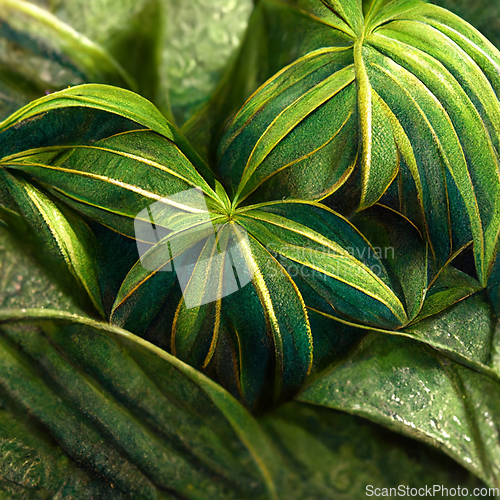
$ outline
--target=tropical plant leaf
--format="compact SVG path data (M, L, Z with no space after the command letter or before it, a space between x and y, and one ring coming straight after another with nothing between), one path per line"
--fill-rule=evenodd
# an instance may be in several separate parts
M271 437L287 468L287 482L282 491L282 498L306 500L327 499L352 500L365 498L374 490L383 497L389 495L388 487L396 488L401 485L400 490L411 491L414 487L419 495L423 496L422 485L440 485L446 488L467 488L470 494L475 487L483 487L476 477L461 469L448 457L420 443L400 436L395 440L387 430L366 420L314 405L292 402L281 407L274 412L259 419L260 423ZM435 496L440 497L441 491L436 491ZM382 488L387 488L386 494Z
M213 190L193 165L210 176L199 159L178 131L159 112L152 104L137 95L124 90L105 86L85 85L49 95L21 109L0 125L0 134L3 138L0 165L16 170L52 187L53 193L79 210L129 236L134 237L133 221L141 211L155 201L166 200L167 196L189 188L201 188L216 207L221 204Z
M441 449L492 487L498 487L499 483L498 410L499 381L483 373L466 367L430 348L403 338L374 333L368 335L363 343L343 363L338 363L323 377L315 381L298 397L302 401L337 409L365 417L398 432L431 444Z
M463 487L481 486L472 477L468 477L443 457L431 453L416 442L396 440L388 433L367 422L327 409L294 403L260 419L259 424L273 443L273 464L284 463L283 476L276 479L277 498L317 498L321 495L349 499L364 495L365 485L371 484L375 487L383 487L388 484L404 484L420 487L424 484L442 484L449 487L456 487L458 483ZM0 490L2 494L11 497L37 498L58 495L82 498L117 498L130 497L131 492L122 492L115 483L108 480L100 473L90 475L82 467L82 461L75 461L70 458L66 447L62 447L37 424L38 418L31 414L4 390L0 388L0 442L6 458L0 464ZM2 277L7 276L5 294L0 286L0 302L4 296L8 302L2 302L2 306L32 307L38 304L66 308L65 299L56 291L46 292L54 287L35 264L25 258L18 245L10 243L11 238L5 230L0 231L2 245L0 265L13 264L8 268L2 266ZM116 358L101 363L91 377L101 376L104 369ZM110 339L102 355L107 356L113 343ZM35 329L24 326L23 330L33 337ZM12 288L13 283L21 283L21 291ZM49 390L58 391L60 386L50 385ZM238 498L254 498L251 493ZM116 382L123 388L124 379ZM197 427L196 434L200 434L202 427ZM20 280L16 276L30 277Z
M46 94L69 86L89 82L111 84L133 89L135 85L131 78L107 51L44 9L24 0L1 0L0 6L0 90L2 97L0 104L0 119L4 118L29 102Z
M500 30L500 5L486 1L471 2L468 0L434 0L431 2L453 12L471 24L483 34L498 48L500 45L500 40L499 36Z
M14 231L0 226L0 308L52 308L77 314L83 314L82 310L75 303L71 295L64 293L58 282L52 279L45 268L38 263L30 252L25 240L20 241L15 238Z
M1 310L0 315L4 328L0 339L2 363L1 385L8 397L48 429L58 444L70 458L85 466L124 495L145 498L171 497L204 498L207 494L214 498L276 498L275 481L279 480L280 468L264 435L250 415L229 395L213 382L169 354L117 327L58 311L42 310ZM38 326L18 326L20 322Z
M404 264L407 255L397 252L395 258L381 259L381 264L385 265L392 280L392 290L398 291L402 301L408 310L413 310L413 315L402 325L389 328L368 326L359 321L328 310L327 304L310 293L304 294L314 335L321 346L314 362L314 374L320 373L334 356L330 347L331 339L335 334L347 339L353 338L352 328L362 328L366 333L373 331L417 340L447 354L470 368L481 371L496 380L498 376L489 366L492 350L492 344L498 320L487 294L476 280L448 264L430 284L428 288L414 287L425 282L425 272L423 277ZM391 230L377 225L377 217L382 215L400 231L400 235L406 234L410 239L389 249L403 250L407 242L411 242L411 230L415 228L408 224L406 228L401 223L405 220L399 216L391 218L391 212L380 207L362 213L355 219L359 226L366 226L369 221L374 224L368 233L376 233L375 241L381 245ZM408 306L404 292L414 289L416 300ZM417 250L412 258L418 267L419 258ZM425 251L421 246L420 259L424 259ZM381 248L375 246L377 253L381 253ZM361 332L356 339L361 340ZM355 345L355 341L347 345Z
M306 303L317 293L331 312L361 323L378 327L395 328L409 322L402 302L391 289L391 282L382 263L366 239L345 219L319 205L297 202L280 202L236 209L233 216L212 216L205 222L184 216L183 224L148 250L130 271L117 296L111 319L117 324L147 338L161 339L160 344L200 370L204 370L229 388L251 408L261 408L291 397L300 388L311 369L313 337L309 325ZM182 290L176 285L175 269Z
M19 498L28 499L51 498L58 495L64 498L75 497L84 499L99 498L107 499L124 497L109 483L97 480L63 453L50 437L35 430L34 420L26 415L13 400L7 397L1 388L0 405L0 446L2 458L0 462L0 495L4 498Z
M350 190L357 190L357 210L371 206L384 195L395 178L403 212L410 217L429 241L431 255L443 264L453 253L468 242L472 233L477 271L482 285L486 285L496 255L499 221L500 180L498 174L498 159L500 106L497 94L500 84L497 71L500 60L499 51L469 24L444 9L418 1L374 2L366 14L361 28L358 2L324 3L330 9L327 18L309 19L303 15L303 23L315 31L320 23L351 38L351 44L331 44L327 37L317 39L317 48L304 55L272 77L253 95L231 121L220 144L217 169L237 202L253 203L286 197L321 199L336 191L351 181ZM312 18L319 0L310 0L303 2L285 2L290 10L304 8ZM281 31L293 39L294 35L283 22Z
M384 206L377 205L358 214L350 220L370 242L377 254L392 277L393 289L399 291L399 295L406 306L409 318L413 319L419 314L429 285L428 280L429 262L427 246L417 228L406 218L400 214Z
M38 240L48 266L59 270L64 275L71 275L76 285L92 303L95 309L100 315L104 316L101 294L96 273L94 267L95 243L90 229L81 221L71 213L63 211L40 191L30 184L22 179L18 180L1 168L0 173L0 181L8 186L19 208L20 212L31 227Z
M170 15L168 2L153 0L141 0L107 1L101 2L73 0L46 3L45 8L62 21L106 50L133 78L134 90L154 103L166 116L170 116L168 89L166 87L160 64L163 54L166 21ZM99 80L88 80L84 83L107 83Z
M297 58L323 45L327 39L329 46L350 46L350 38L344 33L338 30L332 30L328 24L324 24L318 17L333 22L338 19L331 15L331 11L319 1L313 6L305 6L303 1L298 9L290 9L287 4L280 1L268 2L258 1L253 11L241 47L235 60L230 64L210 101L183 126L183 131L204 159L215 169L217 162L217 152L224 127L232 117L259 86ZM284 25L295 36L282 38ZM306 12L307 8L314 7L314 13ZM316 29L311 29L310 22Z
M374 249L345 219L319 205L299 203L282 203L237 209L221 185L208 173L209 184L195 168L202 163L177 130L148 102L123 90L87 85L53 94L20 110L1 125L0 132L6 139L1 165L8 170L35 180L49 193L81 213L122 234L136 239L141 258L129 273L119 291L111 314L113 322L143 336L164 310L173 326L160 345L230 387L249 407L259 408L290 398L298 391L311 370L313 341L304 300L298 286L313 287L326 303L330 311L371 327L398 328L410 320L401 299L391 290L392 283ZM248 315L239 313L240 299L249 304ZM287 268L300 268L300 276L294 281ZM165 308L165 302L177 296L176 302ZM33 133L46 123L43 135ZM91 126L99 120L95 134ZM250 332L246 323L254 323ZM380 276L371 267L376 266Z

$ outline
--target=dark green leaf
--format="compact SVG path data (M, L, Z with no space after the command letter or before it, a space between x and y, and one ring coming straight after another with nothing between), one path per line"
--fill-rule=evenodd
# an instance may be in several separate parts
M112 314L112 322L147 338L154 338L182 359L217 379L250 407L261 408L291 397L300 388L311 369L313 340L305 305L323 307L326 311L357 322L377 327L396 328L409 321L401 301L393 291L384 266L366 239L345 219L317 204L281 202L237 209L232 216L212 214L209 220L183 213L175 230L149 249L129 273L118 294ZM180 281L182 293L175 284L174 269ZM156 321L164 314L167 319Z
M223 204L204 178L199 174L195 167L210 175L183 137L158 111L152 104L139 96L124 90L105 86L85 85L50 95L25 107L0 125L0 134L5 140L0 148L0 165L22 171L54 189L54 193L74 207L116 230L134 237L133 221L137 215L154 201L167 201L167 196L192 188L201 188L215 207Z
M303 25L322 32L317 19L351 38L351 44L333 43L324 35L317 36L315 48L271 78L252 96L229 124L219 149L218 170L234 194L237 202L266 201L283 197L320 199L337 190L352 176L357 187L358 209L368 208L381 198L399 171L398 187L401 207L429 240L431 254L442 264L468 241L469 226L473 236L476 265L481 284L485 286L495 258L498 237L500 188L498 169L500 106L498 98L500 54L488 41L466 23L443 9L417 1L373 2L361 29L357 4L323 2L330 10L313 18L315 1L293 2L286 3L290 11L301 9L312 14L302 16ZM279 26L296 48L294 23L286 24L285 17Z
M98 313L104 316L101 294L94 266L95 253L93 237L88 227L71 214L62 212L58 206L32 185L21 179L16 179L4 170L0 170L0 181L8 186L19 207L19 211L31 227L41 246L46 264L64 274L71 275L76 285L91 301Z
M336 23L345 27L345 23L341 22L322 2L307 5L304 1L300 2L300 8L290 9L285 2L258 1L250 18L247 30L237 57L227 70L211 101L185 124L183 130L205 160L216 168L216 155L222 131L226 124L258 87L288 64L308 52L324 45L326 39L328 45L351 45L350 38L340 30L332 30L328 23ZM294 35L293 41L289 36L283 37L283 25ZM315 29L310 29L311 22Z
M77 316L49 310L1 310L1 323L37 323L40 327L6 326L0 340L1 384L9 398L44 425L67 455L94 472L126 496L145 498L169 498L176 495L191 498L275 498L275 483L280 466L257 423L235 400L210 380L175 358L124 330Z
M370 242L381 259L386 269L388 269L391 276L394 290L398 290L401 298L406 306L409 319L414 318L420 312L427 288L428 282L428 260L427 249L421 235L414 225L407 219L399 214L383 206L376 206L371 209L362 212L355 217L351 221Z
M315 382L300 396L300 400L341 410L365 417L398 432L434 445L444 451L491 486L498 487L500 478L498 434L500 424L498 420L500 388L499 383L484 375L454 362L435 351L406 339L379 334L371 334L352 356L343 363L337 365L326 375Z
M472 493L474 487L483 487L479 480L453 463L451 459L420 443L400 436L396 437L381 427L368 421L326 408L295 402L283 406L276 411L259 420L271 437L288 468L287 483L282 492L282 497L292 500L315 500L319 499L360 500L376 489L382 498L388 498L389 492L383 492L383 488L399 488L406 493L408 488L420 490L424 485L439 485L449 489L459 485ZM434 496L441 497L439 490ZM418 493L422 497L424 489Z

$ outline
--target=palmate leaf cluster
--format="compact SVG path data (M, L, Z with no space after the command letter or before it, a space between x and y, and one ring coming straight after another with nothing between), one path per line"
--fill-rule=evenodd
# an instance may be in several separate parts
M76 13L62 1L58 17L27 1L0 0L4 121L0 123L0 211L5 241L35 249L33 290L43 282L51 291L36 298L18 297L26 276L20 271L18 288L7 257L0 264L0 422L0 445L10 459L0 463L0 484L11 496L50 495L147 498L340 498L359 498L365 493L353 486L363 475L339 470L342 436L331 429L346 424L338 410L362 417L441 449L491 487L500 485L500 373L498 353L500 194L500 52L476 29L442 7L414 0L259 0L253 10L246 35L211 98L179 130L169 106L159 55L165 35L160 26L168 13L167 3L151 1L123 8L121 29L110 23L108 38L94 42L59 19ZM232 294L207 299L242 268L209 267L212 259L230 248L238 240L240 261L249 269L248 283ZM176 208L155 221L155 234L137 234L137 224L156 202ZM195 253L196 260L184 290L170 268ZM418 476L405 473L406 461L400 456L395 466L407 482L418 485ZM194 189L207 203L203 210L190 197L171 203ZM25 58L26 68L6 56L14 49ZM376 432L356 419L352 433ZM141 41L129 58L131 32ZM350 448L350 460L362 468L362 457ZM451 479L436 472L432 479L448 484ZM178 119L189 111L185 106L175 112ZM401 481L387 472L384 481ZM317 466L318 454L329 458ZM194 271L207 263L205 274ZM38 267L49 268L49 279Z

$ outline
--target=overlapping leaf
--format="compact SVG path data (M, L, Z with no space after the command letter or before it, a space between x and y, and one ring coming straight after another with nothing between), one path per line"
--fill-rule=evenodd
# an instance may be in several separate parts
M491 486L498 487L500 478L498 436L498 392L500 388L497 377L491 377L491 368L486 365L478 365L471 370L433 350L405 339L378 334L370 334L353 354L342 363L338 363L329 373L312 384L299 398L303 401L338 409L362 416L403 434L432 444L440 448ZM469 330L471 337L475 332L475 323L464 324L461 320L452 324L455 331ZM430 323L425 330L429 333L440 328L439 323ZM476 319L478 314L472 303L469 311ZM486 358L485 363L492 363Z
M112 313L112 320L123 327L152 339L186 361L223 382L250 407L263 407L291 397L299 390L312 368L313 340L303 295L311 289L327 304L328 311L367 326L392 329L406 324L409 318L401 299L392 290L392 282L374 250L352 225L333 212L314 204L285 202L238 209L208 171L207 180L196 170L207 171L181 135L149 103L127 92L100 86L84 86L53 94L19 111L1 125L0 136L5 138L0 165L17 176L10 185L30 186L25 179L34 179L45 192L113 230L137 240L140 259L130 271L119 292ZM163 338L158 342L158 332L163 331ZM248 304L243 312L240 303Z
M357 1L332 3L309 0L302 2L282 2L289 11L306 10L301 22L317 33L316 48L286 67L265 83L247 102L230 123L219 147L218 169L238 201L248 203L285 197L321 199L337 191L339 199L331 198L335 206L349 205L340 197L357 195L356 209L363 209L376 203L393 184L399 202L397 208L411 218L430 242L431 256L443 264L452 253L473 238L476 264L481 283L485 285L495 258L500 220L499 213L500 187L498 159L500 108L498 97L500 53L472 27L444 9L418 1L372 2L361 27ZM351 43L333 43L323 34L325 26L350 38ZM287 25L286 17L275 22L288 34L287 43L294 39L295 24ZM299 39L291 45L300 47Z
M1 146L0 151L0 165L20 172L52 187L56 195L74 206L79 210L125 234L134 237L133 220L148 205L185 189L197 187L203 190L216 206L220 204L214 191L193 165L204 171L201 161L174 127L146 100L127 91L105 86L85 85L50 95L20 110L0 125Z
M468 479L450 463L443 463L443 458L430 453L419 445L408 442L387 444L387 436L377 427L345 415L303 404L293 404L259 420L259 424L273 443L272 465L283 463L282 475L272 475L277 498L316 498L323 495L351 498L367 484L383 487L397 479L419 487L425 475L429 483L455 486L458 476L463 487L474 484L473 479ZM19 400L27 391L18 391L15 398L2 388L0 392L0 419L2 423L0 434L0 448L6 452L0 462L0 490L2 494L11 497L21 496L35 499L56 494L81 498L122 498L133 495L136 490L134 484L126 491L125 474L121 473L122 485L108 480L116 477L117 472L107 475L94 468L92 475L84 468L85 460L76 461L71 458L74 448L66 445L60 433L56 441L37 423L46 420L48 416L43 410L47 397L41 402L30 401L30 414ZM0 266L4 280L0 281L0 302L2 306L32 307L37 305L56 306L60 309L68 308L68 298L62 295L39 268L26 258L17 245L12 245L10 237L4 229L0 234L2 244ZM107 390L114 386L112 378L103 377L103 370L112 362L115 375L118 365L130 367L131 360L126 353L115 353L111 360L107 357L120 337L113 341L109 337L104 352L105 359L92 374L93 380L108 381ZM86 327L75 325L61 328L75 336L77 348L90 332ZM41 330L24 325L20 331L32 339L39 335L42 340L48 337ZM34 363L33 368L48 375L46 359L52 356L50 347L40 363ZM177 427L169 420L169 429L175 428L181 437L185 431L191 444L190 425ZM255 490L236 490L241 498L255 498ZM105 436L101 447L113 440L115 448L120 436L115 432L112 438ZM267 454L265 445L254 448L261 460ZM21 339L13 333L20 328L4 324L12 338ZM61 387L50 383L49 393L60 393ZM134 412L138 410L131 398L124 404ZM194 454L186 454L190 463L199 466ZM196 498L197 491L195 487L187 493L186 498ZM155 446L159 438L155 432L149 447ZM224 433L219 418L216 432ZM90 457L96 457L97 448L88 452ZM125 379L120 379L115 387L123 387ZM97 359L89 354L84 358L90 362ZM64 355L74 359L69 350L64 349ZM20 286L21 290L13 293L13 284ZM245 424L252 422L251 416L246 415ZM67 316L64 320L75 321L75 316ZM66 400L61 406L70 407L71 403ZM201 425L197 423L196 434L200 434ZM81 412L77 418L87 422ZM207 440L207 431L203 431L203 439ZM387 467L387 463L395 463L394 467ZM143 374L137 376L144 383ZM105 338L96 333L94 338ZM154 398L156 391L147 395ZM207 424L205 413L201 418ZM255 441L256 433L249 437ZM235 407L230 410L235 416ZM245 472L245 480L250 476Z
M46 264L64 275L71 275L77 285L90 299L95 309L104 317L101 295L96 274L94 267L95 257L94 239L88 227L73 214L63 211L43 193L33 186L22 179L17 180L4 170L0 168L0 182L6 186L16 201L19 212L31 227L37 238Z
M60 20L46 10L30 2L22 0L1 0L0 5L0 90L2 94L0 105L0 119L4 118L31 100L39 98L48 93L73 85L91 82L117 85L126 88L134 88L135 84L132 79L105 49Z
M112 321L157 341L194 366L205 370L234 391L247 405L257 408L292 396L302 385L312 366L313 340L305 302L315 299L302 294L319 294L331 312L368 325L391 328L406 324L408 318L400 299L394 294L384 266L369 243L343 218L319 205L281 202L236 210L233 216L200 224L191 223L166 236L146 253L127 276L118 295L112 315ZM176 285L176 277L181 284L182 293ZM377 266L377 272L370 267Z

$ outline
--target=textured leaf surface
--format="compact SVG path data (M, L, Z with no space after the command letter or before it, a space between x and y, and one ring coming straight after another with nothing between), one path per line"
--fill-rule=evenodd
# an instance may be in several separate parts
M199 498L207 494L222 498L273 498L275 464L267 441L258 426L239 404L218 386L182 362L125 331L51 310L27 312L4 310L0 314L3 322L35 320L41 328L6 327L1 338L2 386L10 398L41 421L71 458L91 468L125 494L145 498L169 497L176 494L191 498ZM46 322L43 318L61 320L69 325L61 327ZM40 376L42 372L47 378L45 383ZM199 469L193 463L204 464Z
M421 447L418 443L393 438L391 434L363 421L325 409L293 403L258 421L272 443L275 455L274 462L283 461L285 469L282 482L277 481L278 498L316 498L322 496L351 499L365 497L365 484L380 486L403 483L420 488L424 483L448 485L455 488L458 483L466 487L480 486L451 463ZM131 491L123 493L100 474L93 474L91 479L78 462L69 458L65 448L59 447L56 440L41 431L36 418L30 415L2 389L0 393L1 447L6 453L6 459L0 462L0 488L4 496L31 498L49 497L57 494L82 498L126 498L131 496ZM61 309L68 308L67 300L33 262L26 258L5 230L0 230L1 251L0 264L5 283L0 284L0 305L15 307L56 306ZM251 495L238 498L256 498ZM52 390L60 391L55 385Z
M104 83L130 88L135 85L123 69L107 51L44 9L24 0L1 0L0 5L0 90L2 97L0 101L0 120L32 100L39 98L48 93L73 85L89 82Z
M473 236L476 264L480 282L485 285L495 258L498 237L500 186L498 160L500 104L498 98L500 52L468 24L444 9L417 1L391 3L374 2L361 24L357 5L323 3L330 9L327 15L311 0L303 2L284 2L289 10L304 9L309 15L302 15L302 22L312 30L319 30L315 50L311 50L263 84L230 122L219 148L217 169L238 201L254 202L284 197L321 199L336 191L339 198L335 203L340 206L344 195L356 196L358 211L378 202L397 176L398 206L419 228L429 241L431 256L442 263ZM351 38L351 44L331 42L323 33L325 24ZM294 39L294 23L288 24L284 16L280 29Z
M472 493L474 487L482 486L475 477L458 468L450 459L413 440L399 436L397 440L392 440L391 434L380 426L349 415L313 405L294 402L283 406L276 411L260 419L261 424L272 438L278 452L285 462L288 470L287 483L282 492L283 498L313 500L320 499L360 500L367 497L367 485L380 489L379 493L383 496L382 488L403 486L406 494L406 487L420 489L425 484L442 485L447 488L455 488L459 485ZM436 492L437 499L442 496Z
M259 407L291 397L301 387L312 366L313 342L306 305L316 304L315 294L327 310L356 322L378 327L395 328L408 322L407 314L401 301L391 288L391 283L384 266L366 239L345 219L319 205L281 202L236 210L232 221L212 219L216 224L217 240L213 239L212 224L189 223L169 235L150 249L132 269L122 284L112 314L112 322L153 340L194 366L211 374L251 407ZM175 269L186 267L189 274L178 279L188 284L180 290L171 266ZM230 288L235 275L241 286ZM231 263L224 255L228 248L231 252ZM188 268L182 261L193 263Z
M471 350L476 354L483 352L482 363L476 362L474 369L467 368L434 350L406 339L379 334L369 334L363 342L344 362L338 363L302 393L300 400L343 410L363 416L404 434L431 443L440 448L491 485L498 487L499 477L498 420L498 402L499 380L495 359L497 350L498 336L490 325L488 339L476 338L479 315L477 303L469 302L468 314L472 321L466 323L460 315L454 321L446 316L420 325L419 337L442 335L444 345L453 333L463 337L462 343L469 336L469 342L478 343Z
M89 228L72 214L61 212L58 206L32 185L23 180L17 180L4 170L0 170L0 181L8 185L13 196L19 208L19 212L28 223L39 241L47 266L52 266L73 278L75 284L90 300L99 314L104 315L100 290L96 273L94 267L95 257L94 240Z

